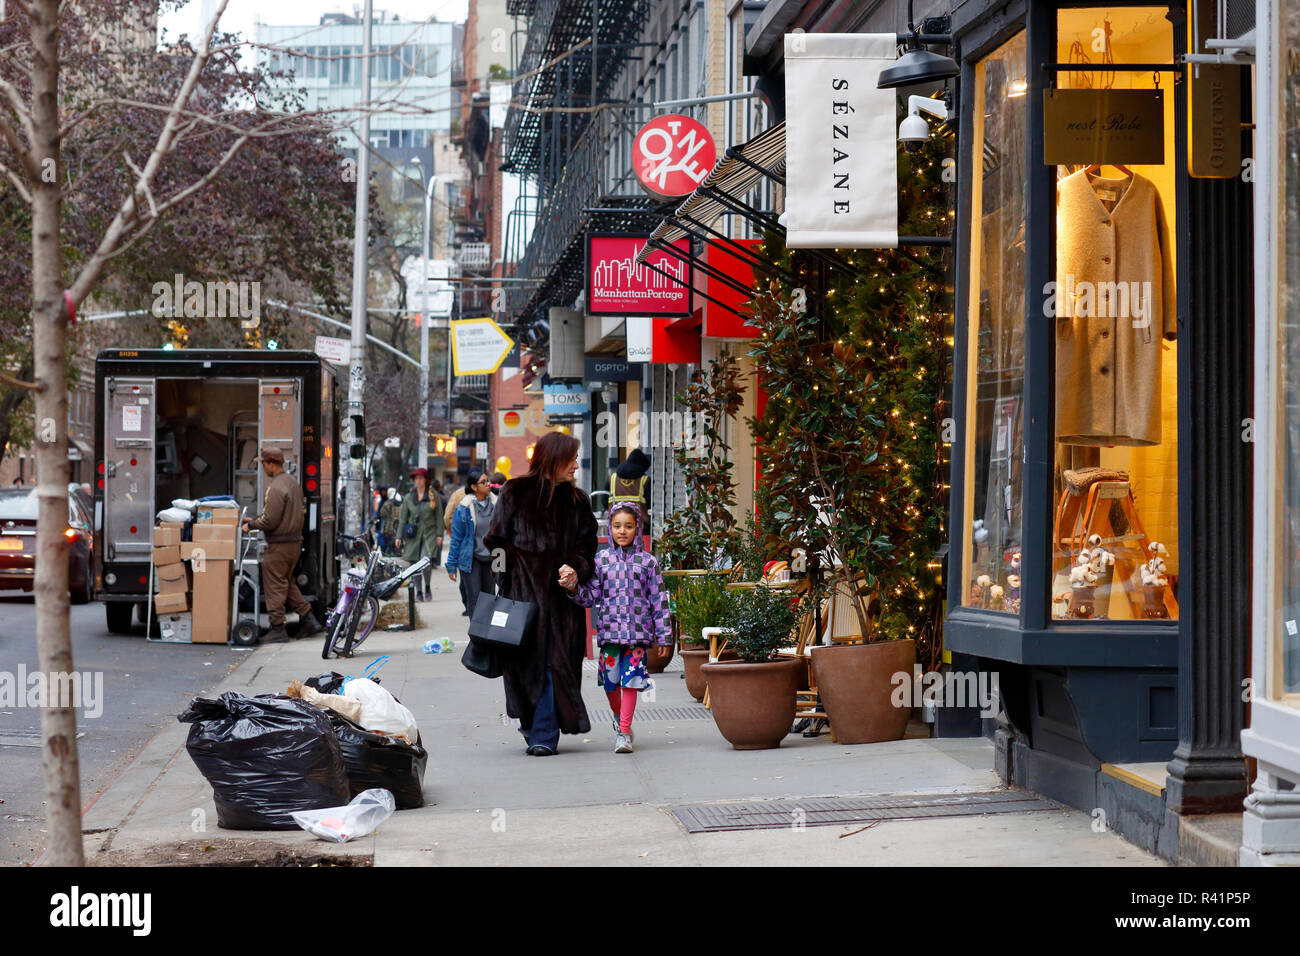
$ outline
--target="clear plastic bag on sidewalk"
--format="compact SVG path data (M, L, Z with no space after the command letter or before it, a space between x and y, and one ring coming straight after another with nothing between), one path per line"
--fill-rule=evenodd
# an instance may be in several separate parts
M293 812L292 817L298 826L321 839L336 843L343 843L371 834L396 811L394 797L389 791L381 789L369 789L358 795L346 806L316 810Z

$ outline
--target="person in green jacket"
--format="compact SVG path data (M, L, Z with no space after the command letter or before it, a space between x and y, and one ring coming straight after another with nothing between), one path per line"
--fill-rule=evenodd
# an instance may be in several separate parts
M429 486L428 473L425 468L416 468L410 473L415 485L414 490L403 498L398 523L398 546L405 561L414 562L426 554L432 559L440 557L441 545L442 516L438 498ZM424 602L431 600L432 565L421 576L415 579L418 600ZM415 534L407 535L407 530L412 528Z

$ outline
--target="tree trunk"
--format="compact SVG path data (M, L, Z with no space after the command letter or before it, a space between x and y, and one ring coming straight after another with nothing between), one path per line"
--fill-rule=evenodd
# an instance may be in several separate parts
M35 442L39 500L35 592L39 662L50 687L69 685L54 680L54 675L73 673L68 596L68 543L63 533L68 521L67 394L66 367L67 316L62 273L59 165L60 160L58 84L59 72L58 0L30 0L32 53L31 77L33 142L32 154L42 174L32 185L34 375L39 388L35 396ZM50 866L84 866L75 710L70 699L49 699L41 712L48 829L46 859Z

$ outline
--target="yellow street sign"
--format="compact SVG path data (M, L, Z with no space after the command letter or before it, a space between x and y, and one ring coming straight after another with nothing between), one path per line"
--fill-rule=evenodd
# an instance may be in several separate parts
M457 320L451 323L453 369L456 376L492 374L497 371L514 346L514 342L490 317Z

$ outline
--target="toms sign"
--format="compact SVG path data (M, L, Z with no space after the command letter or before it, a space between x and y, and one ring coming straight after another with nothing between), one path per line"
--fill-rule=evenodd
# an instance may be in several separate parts
M544 412L548 415L586 413L590 410L589 394L584 384L563 384L556 383L544 385Z
M708 175L716 161L716 148L709 131L700 122L681 114L669 114L652 119L641 128L634 139L633 164L639 181L646 190L656 195L669 198L679 198L691 194Z

